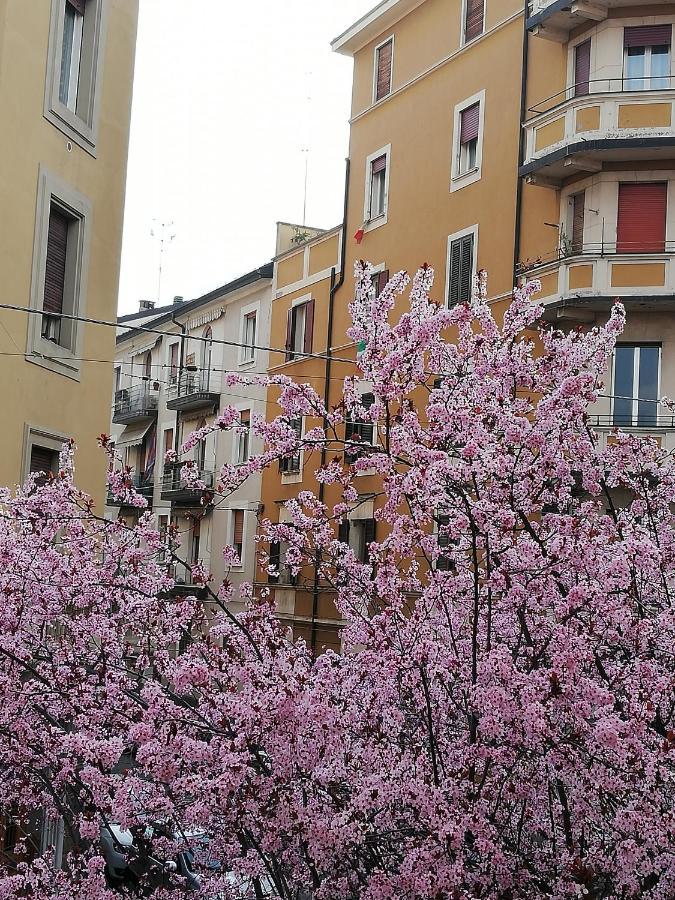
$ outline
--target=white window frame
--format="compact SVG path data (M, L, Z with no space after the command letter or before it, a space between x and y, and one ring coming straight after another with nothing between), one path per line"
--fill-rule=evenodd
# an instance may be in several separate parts
M307 358L304 349L305 338L307 318L305 313L303 324L301 346L299 350L293 349L291 350L292 354L291 358L285 361L289 363L305 358ZM290 309L292 310L298 307L306 306L313 300L313 295L309 293L296 298L292 301ZM297 337L294 333L293 338Z
M229 510L229 518L227 530L227 545L234 547L234 538L235 512L243 512L243 531L242 552L240 556L240 566L232 566L233 571L242 571L246 568L247 552L247 542L246 538L247 534L249 510L243 507L231 507Z
M658 360L657 397L656 401L645 401L653 404L656 418L658 423L661 392L662 386L663 344L657 341L653 342L635 342L627 341L616 344L612 356L612 386L611 419L614 423L616 392L616 365L617 359L616 348L629 346L635 350L633 362L633 392L631 404L631 423L618 425L617 428L638 428L651 429L656 426L646 424L639 424L638 418L639 414L639 387L640 359L642 349L658 348Z
M80 57L77 111L60 101L59 93L65 12L65 0L51 0L51 12L46 83L43 113L46 119L84 150L95 157L99 135L100 106L102 90L102 71L109 4L111 0L87 0L87 13L84 18Z
M22 464L22 484L28 476L29 472L32 447L36 445L59 453L64 443L70 439L68 437L52 430L43 428L34 424L26 423L24 426L23 447Z
M391 163L391 143L366 156L364 211L364 223L366 231L371 231L382 226L387 224L388 218ZM370 201L372 185L372 163L381 156L386 156L385 182L384 203L384 212L373 219L370 218Z
M468 40L466 38L467 1L468 0L462 0L461 7L460 34L460 49L474 43L481 38L484 37L487 31L486 24L487 0L483 0L483 29L480 35L477 36Z
M451 169L450 192L454 192L478 181L482 176L482 167L484 132L486 91L484 89L455 105L453 120L453 140ZM477 103L479 104L479 129L476 153L476 166L467 172L461 173L460 166L462 145L460 141L462 112Z
M664 90L663 87L652 88L652 79L661 78L670 82L672 78L673 56L673 46L671 42L669 56L669 68L670 74L666 75L652 76L652 46L648 45L644 47L645 53L645 60L644 75L640 77L631 78L627 75L629 52L629 47L623 47L623 75L622 73L623 82L622 86L626 92L638 94L648 92L654 90ZM630 88L627 83L632 80L637 81L642 81L644 86L640 88ZM665 89L668 89L671 85L667 84Z
M296 484L301 482L303 477L304 461L304 448L301 446L300 453L299 467L298 471L288 472L280 471L281 481L282 484ZM304 437L306 424L304 416L293 417L296 418L300 418L301 423L300 434L301 439Z
M393 77L394 63L395 41L395 34L390 35L374 47L373 56L373 74L372 101L373 105L377 104L382 102L391 96L393 92ZM391 41L392 51L390 69L390 88L388 93L378 100L377 95L378 67L378 56L379 50Z
M248 452L246 460L240 462L239 455L240 444L243 433L239 431L233 432L232 451L232 464L236 466L244 465L251 457L251 443L252 437L251 422L253 414L253 409L251 404L243 406L236 406L237 412L248 411L249 413L248 442Z
M85 197L41 166L39 173L36 216L33 251L30 302L31 310L43 311L43 305L50 209L53 202L62 208L73 219L78 220L76 242L69 249L65 285L68 296L68 304L63 310L65 315L82 316L85 310L85 304L91 230L91 205ZM57 344L42 337L42 315L32 314L28 318L26 360L76 380L80 378L83 337L83 324L73 319L63 319L71 333L68 345Z
M247 367L252 366L256 363L258 351L254 348L251 355L247 355L246 350L246 318L255 314L256 322L256 327L255 344L259 344L260 328L260 304L256 302L243 307L240 314L240 343L238 363L239 367Z
M447 239L446 256L445 291L445 298L444 303L447 308L449 301L450 277L451 247L453 242L470 234L473 234L472 284L472 286L477 274L478 240L479 228L478 224L476 224L449 235Z

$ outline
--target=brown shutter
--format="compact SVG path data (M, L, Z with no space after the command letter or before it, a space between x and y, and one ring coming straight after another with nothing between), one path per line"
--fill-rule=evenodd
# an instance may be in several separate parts
M624 28L624 47L648 47L670 45L672 37L672 25L669 24L665 25L654 25Z
M243 545L244 521L244 510L235 510L234 513L233 536L233 545Z
M392 40L390 40L377 49L376 102L388 95L391 90L392 62L392 55L393 45Z
M376 296L379 296L384 289L388 283L389 279L389 270L384 270L378 274L377 277Z
M240 421L241 425L244 425L248 426L250 423L250 410L246 409L240 411Z
M292 306L288 311L287 316L287 324L285 348L285 361L293 360L293 339L294 311Z
M314 299L310 299L305 305L305 327L303 349L305 353L311 353L312 351L314 312Z
M474 249L473 240L473 234L469 234L452 242L450 251L449 304L450 306L471 300Z
M575 48L575 96L584 96L589 93L590 75L590 61L591 41L589 39Z
M465 144L478 138L480 117L480 104L477 103L461 111L460 140L461 144Z
M667 202L667 183L625 183L619 185L617 228L617 253L647 253L651 252L662 253L665 249L666 216Z
M59 314L63 312L63 306L66 264L69 218L57 207L52 205L50 209L47 243L43 309L48 313Z
M465 38L467 42L481 35L484 29L484 0L466 0Z
M31 449L29 469L30 473L36 473L40 472L49 473L56 473L56 451L36 445L32 445Z
M386 155L382 155L376 159L371 163L371 170L373 175L374 175L386 170Z
M166 455L166 452L173 449L174 439L174 428L170 428L165 430L164 435L164 452Z
M585 214L585 192L581 192L573 196L572 240L572 248L573 252L578 253L583 250Z
M74 8L76 12L83 16L85 15L86 0L67 0L67 3Z

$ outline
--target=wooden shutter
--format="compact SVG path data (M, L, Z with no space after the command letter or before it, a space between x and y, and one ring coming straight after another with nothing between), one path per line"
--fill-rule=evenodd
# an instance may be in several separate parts
M376 296L379 296L384 289L388 283L389 279L389 270L384 270L375 277L377 278L376 285Z
M173 449L174 439L174 428L170 428L164 430L164 452L166 455L166 452Z
M363 524L364 532L364 562L368 561L368 545L376 540L376 522L373 518L364 520Z
M74 9L79 15L84 16L85 12L86 0L67 0L67 3L74 8Z
M56 465L56 454L54 450L36 445L32 445L31 450L29 468L30 473L37 473L41 472L48 473L55 473Z
M285 361L293 360L293 344L294 318L294 310L292 306L288 311L287 316L286 343L285 341Z
M575 96L584 96L589 94L590 76L591 41L587 40L575 48Z
M376 99L378 101L388 95L391 90L393 41L391 39L377 49Z
M465 36L465 41L469 41L481 35L484 29L484 0L466 0Z
M667 183L624 183L619 185L617 232L617 253L647 253L651 252L662 253L665 249L666 214L667 202Z
M382 155L374 160L371 164L371 170L373 175L377 174L386 170L386 155Z
M340 524L338 530L338 540L345 544L349 544L350 530L350 524L349 520L343 520Z
M449 296L449 305L455 305L461 302L467 302L471 297L473 270L473 235L469 234L452 242L450 251Z
M235 510L233 516L233 543L235 546L239 546L243 545L244 525L244 510Z
M310 299L305 305L305 323L303 347L304 353L311 353L312 351L314 312L314 299Z
M43 309L47 312L54 314L61 314L63 310L69 219L58 207L52 205L50 209L47 242Z
M655 25L632 27L624 28L624 47L648 47L670 45L672 37L672 27L669 23L665 25Z
M465 144L477 139L479 134L480 112L480 104L476 103L471 106L461 111L460 138L461 144Z
M268 574L268 582L275 584L279 581L279 573L281 557L281 546L279 542L273 542L270 544L269 555L269 566L276 568L276 575Z
M583 250L585 213L585 192L581 192L573 196L572 225L572 248L573 252L578 253Z

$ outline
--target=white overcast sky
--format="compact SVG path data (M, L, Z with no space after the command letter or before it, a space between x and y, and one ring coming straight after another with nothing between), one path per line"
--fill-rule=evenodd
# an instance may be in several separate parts
M305 147L309 152L308 225L329 228L341 221L351 88L352 60L331 52L329 41L375 5L375 0L201 0L196 4L178 0L140 0L140 9L119 304L120 313L134 312L140 299L157 299L160 223L174 222L166 234L176 236L165 248L160 301L168 304L176 294L192 299L272 259L276 221L302 221Z

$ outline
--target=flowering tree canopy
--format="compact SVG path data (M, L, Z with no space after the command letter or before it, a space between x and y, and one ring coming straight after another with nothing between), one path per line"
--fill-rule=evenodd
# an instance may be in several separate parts
M343 622L343 654L314 654L301 642L293 642L275 616L273 591L245 586L246 613L230 615L231 585L216 586L199 570L209 600L175 596L166 562L181 555L174 536L160 537L149 512L135 526L99 520L73 483L72 448L63 449L59 476L0 496L0 810L5 820L5 852L0 858L0 898L190 896L300 900L461 900L465 898L670 898L675 895L674 538L675 468L656 442L620 433L604 444L588 425L587 406L597 398L624 315L616 305L606 325L581 332L537 331L542 311L533 300L534 284L517 291L500 324L493 317L482 285L472 302L447 310L431 302L432 270L417 272L403 317L393 314L409 278L399 273L375 299L368 267L360 268L350 338L361 343L360 376L346 380L341 404L327 410L315 390L280 376L263 380L279 392L280 415L272 422L253 419L253 431L265 441L263 454L219 474L218 494L228 494L250 474L300 450L324 452L316 480L325 486L325 499L305 491L287 505L286 522L261 522L260 560L263 570L275 566L268 545L283 543L283 564L296 573L318 561L321 583L334 593ZM362 472L378 476L377 535L365 562L337 537L339 523L359 504ZM334 456L347 420L375 423L374 437L347 464ZM62 823L63 865L54 870L54 840L36 840L45 823ZM228 408L183 449L215 429L238 428L238 413ZM112 470L109 485L120 496L130 493L129 473ZM311 425L301 437L291 423L301 415ZM362 405L364 384L374 400Z

